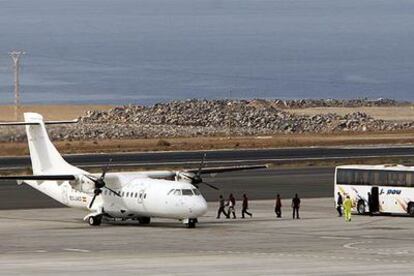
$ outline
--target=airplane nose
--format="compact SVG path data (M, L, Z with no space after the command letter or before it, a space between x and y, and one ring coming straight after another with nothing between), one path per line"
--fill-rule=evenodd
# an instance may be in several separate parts
M194 202L194 203L191 209L191 213L196 217L202 216L203 215L207 212L208 208L207 203L204 198L201 198Z

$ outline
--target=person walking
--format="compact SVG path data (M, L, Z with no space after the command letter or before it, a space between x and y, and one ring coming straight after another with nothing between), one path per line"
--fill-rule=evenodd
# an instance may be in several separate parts
M336 193L338 194L336 205L337 205L336 210L337 208L338 216L341 217L342 217L342 211L343 199L341 194L339 193L341 192Z
M225 205L226 207L225 201L222 195L220 195L219 198L219 207L217 215L217 217L215 218L219 219L221 214L224 214L228 219L229 215L225 210Z
M243 194L242 211L242 218L245 218L245 214L250 215L248 216L252 217L252 213L251 213L247 211L248 209L248 199L246 195L247 194Z
M233 215L233 219L236 219L235 208L236 202L235 198L232 193L229 195L228 204L229 207L228 208L227 214L228 212L228 217L226 218L229 218L231 213Z
M370 192L368 192L367 196L368 200L368 204L369 216L373 216L373 203L372 196Z
M299 199L298 194L295 194L295 196L292 200L293 217L294 220L295 218L295 213L296 215L296 219L300 219L299 214L299 210L301 202L300 197Z
M348 195L343 203L343 204L345 219L346 222L350 222L351 220L351 212L353 204L351 199L350 199L349 195Z
M276 216L277 218L281 218L282 212L281 210L282 206L281 199L279 194L277 194L275 202L275 210Z

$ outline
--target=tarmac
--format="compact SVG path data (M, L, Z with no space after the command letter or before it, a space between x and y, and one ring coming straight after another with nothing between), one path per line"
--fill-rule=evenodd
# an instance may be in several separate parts
M216 219L217 203L210 203L208 214L200 219L196 229L187 229L179 222L155 218L150 225L143 226L130 222L110 222L94 228L82 221L85 211L65 208L14 210L0 210L0 275L124 275L128 274L139 275L414 275L414 238L412 234L413 218L401 216L353 216L352 222L347 223L337 215L332 198L302 199L301 220L292 220L289 200L283 200L283 218L275 219L272 200L250 201L250 208L254 218Z

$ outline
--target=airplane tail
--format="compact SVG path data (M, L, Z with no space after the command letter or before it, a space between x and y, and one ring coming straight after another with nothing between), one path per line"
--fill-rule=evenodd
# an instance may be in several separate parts
M48 122L44 122L42 115L35 113L24 113L24 122L20 122L0 123L0 125L25 125L27 136L33 172L34 175L39 175L47 173L58 173L65 172L65 173L77 171L77 168L66 162L57 150L50 140L44 124L50 124L73 123L77 121L62 122L56 121Z

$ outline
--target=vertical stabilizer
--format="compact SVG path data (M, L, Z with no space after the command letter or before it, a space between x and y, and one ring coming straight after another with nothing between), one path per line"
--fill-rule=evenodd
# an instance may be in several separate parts
M76 168L67 163L62 157L50 140L44 124L43 118L40 114L34 113L24 113L24 119L26 124L27 122L26 129L28 142L33 172L34 175L42 174L46 172L49 173L68 173L68 171L72 171Z

